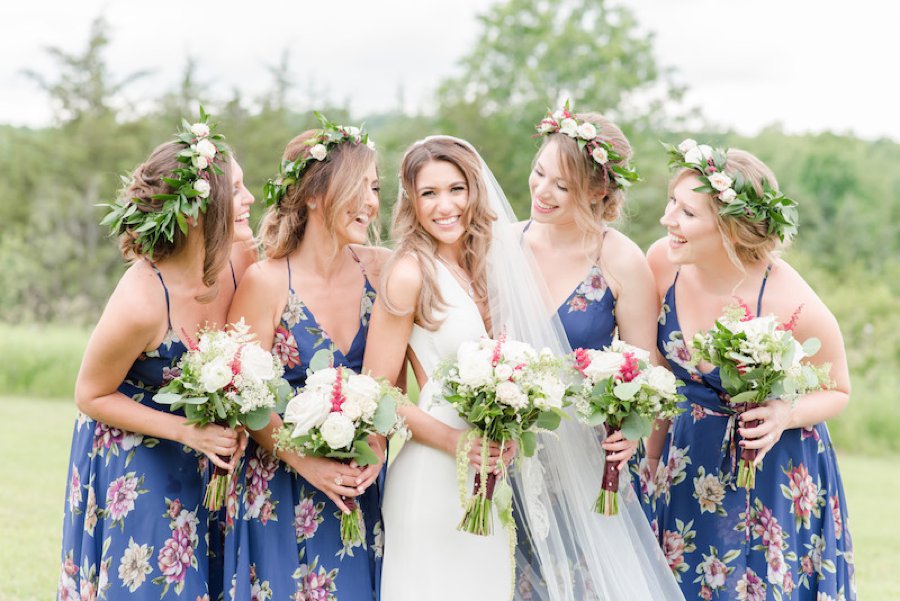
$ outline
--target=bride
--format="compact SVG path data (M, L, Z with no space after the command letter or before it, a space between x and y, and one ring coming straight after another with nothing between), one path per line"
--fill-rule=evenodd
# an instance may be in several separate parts
M555 435L543 435L534 458L522 459L513 481L520 516L516 568L530 585L514 589L511 542L502 527L486 538L457 531L456 526L463 514L457 486L456 449L469 427L444 400L430 376L441 361L454 357L460 343L499 333L561 354L569 350L558 319L553 320L526 251L512 225L516 221L502 191L476 151L467 142L447 136L433 136L412 145L401 160L399 197L394 209L392 233L398 247L384 270L382 285L370 322L363 370L395 381L402 379L407 358L421 390L418 406L402 410L412 435L388 470L383 505L385 541L381 592L382 601L474 599L504 601L513 597L554 601L623 599L653 601L683 598L635 500L626 498L620 516L602 518L590 510L603 470L600 442L591 430L567 419ZM509 464L517 451L489 441L488 469L499 470L499 461ZM483 454L476 439L469 454L468 491Z

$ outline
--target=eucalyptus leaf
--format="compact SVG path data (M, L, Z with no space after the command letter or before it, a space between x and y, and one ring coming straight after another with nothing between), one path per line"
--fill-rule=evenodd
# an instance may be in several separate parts
M368 443L366 440L356 440L353 445L356 463L361 466L376 464L381 460Z
M313 372L331 367L333 366L333 353L328 349L321 349L315 353L309 362L309 369Z

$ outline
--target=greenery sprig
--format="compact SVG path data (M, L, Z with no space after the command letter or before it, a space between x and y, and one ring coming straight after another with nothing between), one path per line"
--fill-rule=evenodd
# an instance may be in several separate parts
M776 233L782 242L789 241L797 233L798 221L797 202L784 196L781 192L771 187L767 180L763 180L763 191L761 195L738 170L731 175L726 174L727 150L698 144L692 139L687 139L677 146L662 143L669 155L669 165L670 169L685 168L696 171L702 184L693 191L710 195L722 203L719 213L726 216L747 219L755 223L766 222L768 235Z
M298 182L307 166L313 161L325 161L328 155L334 148L343 143L364 144L374 150L374 143L370 140L367 132L361 127L339 125L330 121L319 112L314 112L322 127L315 134L305 141L305 145L309 148L308 152L301 152L294 161L282 160L280 167L279 174L276 178L268 180L264 187L264 200L267 206L277 205L287 192L288 187Z
M215 133L216 124L209 124L209 116L201 105L199 122L192 124L182 119L182 130L175 134L176 141L186 147L176 156L179 165L169 177L164 177L163 181L172 188L172 193L152 195L151 199L164 201L160 210L142 210L143 199L122 195L112 204L97 205L109 208L100 225L109 227L112 235L116 236L128 232L135 238L143 253L152 258L154 249L161 238L169 242L174 240L176 224L183 234L188 234L188 218L195 219L206 210L211 190L210 179L212 175L224 173L217 162L228 156L229 151L223 135ZM131 177L122 176L124 190L132 184Z
M620 188L627 188L634 182L640 181L639 175L635 169L627 165L621 155L615 151L611 143L598 134L595 124L577 118L570 110L568 99L563 108L555 111L548 109L546 117L536 126L538 132L534 137L559 133L572 137L577 143L580 150L586 151L593 162L594 167L603 169L611 183Z

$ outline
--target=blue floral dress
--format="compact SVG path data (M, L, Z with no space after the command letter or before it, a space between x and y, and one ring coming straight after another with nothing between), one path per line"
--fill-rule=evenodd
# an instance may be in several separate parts
M208 516L202 502L208 478L206 458L190 448L170 440L154 438L108 426L79 413L74 429L68 474L68 491L64 514L61 570L58 584L57 599L158 600L165 599L208 600L208 567L207 550ZM132 365L118 391L143 405L168 413L171 408L153 403L152 397L159 388L178 374L175 364L186 349L173 330L169 316L169 295L160 272L153 266L165 291L169 329L158 349L142 354Z
M383 539L380 511L384 471L377 482L356 499L364 515L366 540L363 546L343 547L340 536L340 511L329 498L251 440L228 499L225 523L225 598L234 601L274 599L329 601L367 601L378 598ZM289 296L276 332L272 351L284 365L286 378L295 389L304 385L308 363L317 351L328 348L333 352L335 362L359 372L362 366L368 323L376 293L366 277L360 307L360 327L345 355L323 330L292 287L290 265L287 261Z
M642 492L668 562L687 599L738 599L742 601L787 600L808 601L856 600L853 549L848 524L846 501L834 449L825 422L809 428L786 430L757 470L755 487L751 492L736 486L736 467L740 452L736 442L737 419L716 371L702 373L690 365L690 351L679 328L674 283L667 292L659 321L658 346L678 378L687 384L679 391L686 396L685 412L673 420L658 470L651 482L644 473ZM757 305L758 316L765 284L764 278Z

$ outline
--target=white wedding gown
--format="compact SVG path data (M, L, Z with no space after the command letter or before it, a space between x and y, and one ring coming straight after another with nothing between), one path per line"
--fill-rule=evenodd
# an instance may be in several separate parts
M508 536L494 511L494 534L485 537L458 531L457 526L465 511L460 505L455 458L446 453L421 444L412 439L406 443L388 469L382 511L385 533L381 594L381 601L505 601L511 598L513 577ZM431 332L414 324L409 344L429 379L420 392L418 406L429 415L454 428L469 428L454 408L441 398L439 385L429 378L439 363L454 358L461 343L478 339L487 335L477 306L442 263L436 262L437 283L447 304L439 330ZM474 472L470 466L466 493L471 494Z

